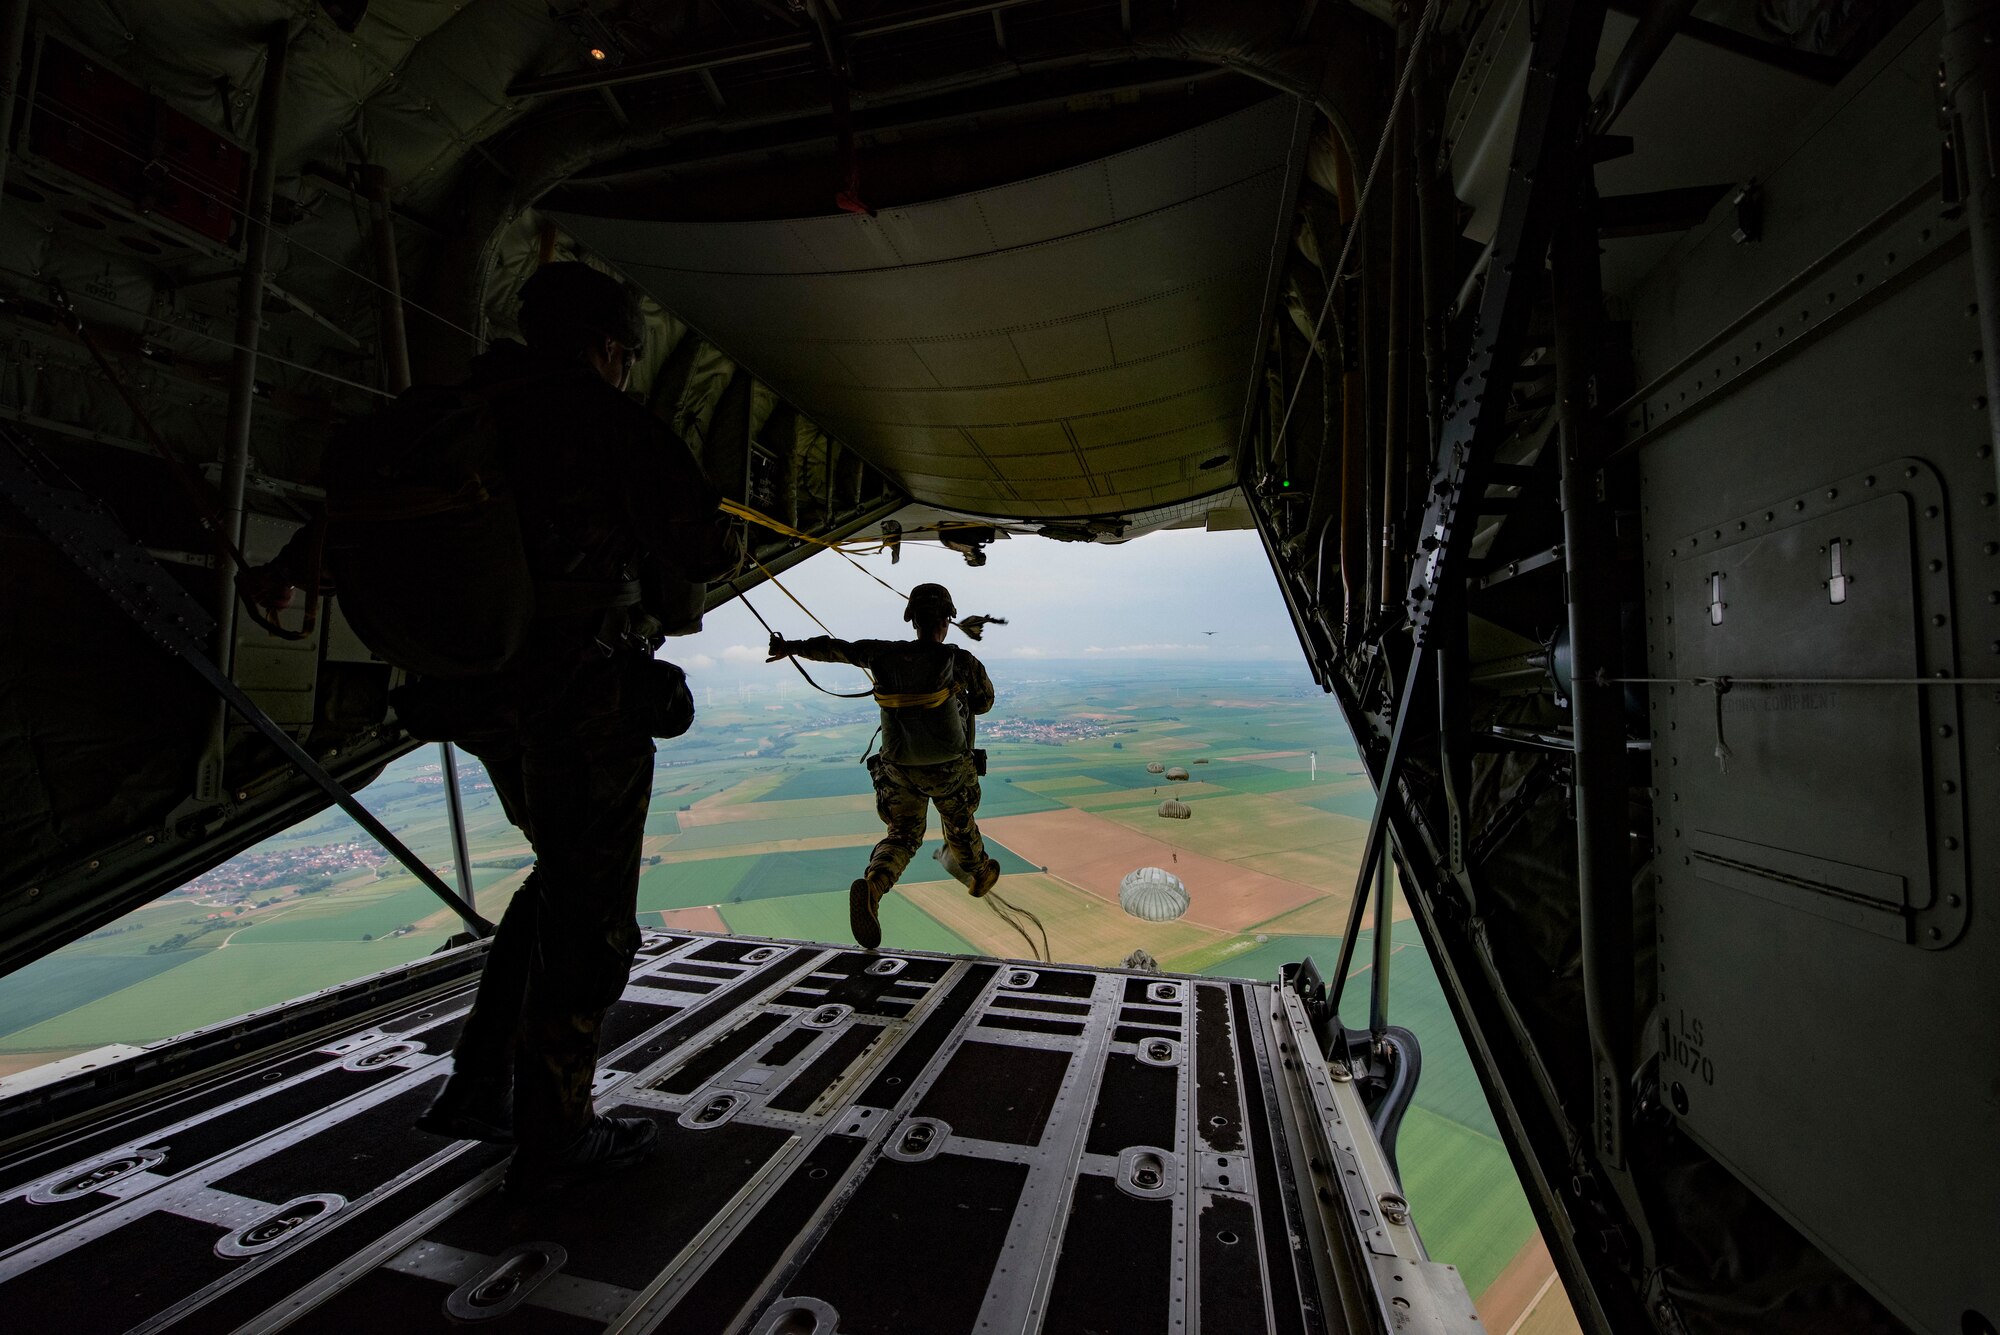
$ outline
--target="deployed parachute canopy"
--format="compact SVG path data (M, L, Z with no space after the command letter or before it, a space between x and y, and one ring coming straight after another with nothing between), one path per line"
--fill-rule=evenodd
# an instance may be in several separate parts
M1166 768L1165 773L1166 778L1171 781L1187 781L1190 773L1183 767L1175 766Z
M1164 772L1165 768L1164 764L1160 762L1155 761L1147 763L1146 768L1147 772L1151 774L1160 774Z
M1127 874L1121 881L1119 895L1120 906L1130 915L1149 921L1161 922L1173 920L1185 913L1190 903L1190 896L1183 882L1176 876L1158 867L1142 867Z
M1185 820L1191 817L1191 808L1188 804L1172 799L1168 799L1160 804L1158 811L1159 816L1169 818Z

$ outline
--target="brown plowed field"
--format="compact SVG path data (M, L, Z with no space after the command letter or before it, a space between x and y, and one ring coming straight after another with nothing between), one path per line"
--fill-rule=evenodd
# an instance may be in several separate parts
M1580 1329L1559 1284L1550 1283L1555 1273L1551 1253L1538 1231L1477 1299L1476 1308L1484 1326L1491 1335L1512 1335L1522 1330L1531 1312L1536 1318L1534 1325L1551 1333Z
M1532 1306L1546 1279L1553 1271L1553 1262L1545 1242L1538 1232L1494 1279L1475 1304L1485 1328L1496 1335L1506 1335Z
M747 801L730 804L709 804L728 795L724 793L696 803L688 810L678 812L679 823L684 827L729 823L785 821L799 818L874 810L874 798L866 794L858 795L766 801Z
M1158 839L1181 850L1184 859L1191 853L1232 862L1279 852L1308 848L1366 837L1366 824L1258 794L1202 798L1191 821L1160 821L1154 812L1127 808L1105 812L1106 818L1151 835L1151 826L1172 826L1157 832Z
M872 846L879 838L879 834L853 834L816 836L791 839L760 840L746 839L745 843L721 845L695 849L675 849L671 836L657 837L645 848L648 855L659 855L664 863L671 864L756 854L807 851L829 848Z
M709 932L725 935L729 934L729 929L715 906L700 906L696 907L657 911L664 927L669 930Z
M1060 811L994 818L982 823L995 839L1029 862L1049 869L1050 873L1116 905L1119 883L1125 874L1141 866L1157 866L1179 875L1189 887L1192 903L1181 921L1234 933L1301 906L1319 896L1319 890L1188 851L1177 852L1172 845L1141 834L1114 821L1084 811Z

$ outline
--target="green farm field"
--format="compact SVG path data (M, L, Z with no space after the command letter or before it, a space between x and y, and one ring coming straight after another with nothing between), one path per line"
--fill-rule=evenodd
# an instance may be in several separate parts
M981 735L990 756L980 816L1029 837L1058 823L1100 853L1089 871L1067 871L1040 836L1026 853L989 829L988 848L1004 865L1000 891L1042 917L1055 960L1112 965L1143 948L1166 970L1265 979L1308 953L1330 970L1372 796L1333 704L1290 666L992 663L1000 698ZM0 1072L108 1043L148 1043L421 957L444 943L457 921L409 876L385 867L343 815L322 812L199 881L0 981ZM707 692L693 731L660 747L638 899L642 921L658 927L662 911L749 935L838 942L848 940L846 892L880 833L862 755L876 722L868 702L827 699L775 675ZM1390 1016L1423 1039L1426 1070L1400 1141L1406 1187L1431 1252L1460 1266L1475 1297L1534 1240L1534 1225L1413 923L1396 924ZM926 844L883 909L885 947L1020 957L1025 944L988 906L968 898L934 861L935 819ZM1137 923L1116 904L1119 850L1181 872L1198 907L1209 876L1271 907L1215 922ZM362 798L436 867L450 858L435 750L427 747L389 766ZM495 916L526 874L527 842L507 821L477 762L460 756L480 910ZM1192 808L1191 820L1162 820L1156 806L1170 795ZM1147 772L1148 763L1189 768L1188 783ZM1355 959L1362 986L1371 956L1364 941Z

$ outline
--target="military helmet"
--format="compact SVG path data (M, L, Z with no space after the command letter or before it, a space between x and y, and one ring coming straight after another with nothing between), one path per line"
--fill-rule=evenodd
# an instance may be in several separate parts
M920 611L936 611L948 620L955 616L956 610L951 594L945 586L935 583L924 583L916 586L910 593L903 618L906 622L915 622Z
M609 338L636 352L643 342L644 322L637 295L622 282L580 261L564 261L541 266L521 288L520 324L529 344L567 351L593 343L597 338Z

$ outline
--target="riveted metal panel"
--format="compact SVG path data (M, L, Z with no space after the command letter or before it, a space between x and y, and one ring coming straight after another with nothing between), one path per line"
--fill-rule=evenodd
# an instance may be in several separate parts
M1664 1097L1686 1131L1915 1329L1955 1331L1964 1312L2000 1309L2000 1276L1990 1264L1993 1182L2000 1179L2000 1120L1989 1095L2000 1072L1988 1019L2000 1005L2000 940L1973 909L2000 892L1983 818L2000 796L2000 692L1955 683L2000 674L2000 536L1965 238L1932 187L1885 177L1846 208L1861 224L1804 250L1784 235L1767 251L1706 242L1634 300L1640 316L1667 320L1686 349L1620 421L1642 469L1649 690L1656 824L1658 1006L1649 1033ZM1831 119L1765 188L1797 200L1856 185L1851 161L1829 148L1858 133L1871 144L1931 133L1926 93L1890 68L1877 88ZM1893 1053L1898 1075L1892 1096L1855 1098L1855 1063ZM1734 323L1707 315L1720 288L1771 293ZM1827 1145L1855 1146L1866 1172L1828 1172ZM1903 122L1861 128L1842 121L1866 114ZM1924 1201L1889 1184L1921 1180ZM1734 679L1718 708L1714 677Z

